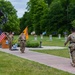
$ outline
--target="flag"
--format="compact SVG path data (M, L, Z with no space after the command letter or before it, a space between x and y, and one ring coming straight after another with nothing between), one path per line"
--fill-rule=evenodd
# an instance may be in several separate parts
M6 37L5 33L2 33L0 36L0 42Z
M41 34L43 35L47 34L46 33L46 31Z
M23 31L26 37L26 41L28 38L28 27L26 27Z

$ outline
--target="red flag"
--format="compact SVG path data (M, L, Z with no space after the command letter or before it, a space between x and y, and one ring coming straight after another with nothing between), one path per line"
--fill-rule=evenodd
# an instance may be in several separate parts
M2 33L0 36L0 42L6 37L5 33Z

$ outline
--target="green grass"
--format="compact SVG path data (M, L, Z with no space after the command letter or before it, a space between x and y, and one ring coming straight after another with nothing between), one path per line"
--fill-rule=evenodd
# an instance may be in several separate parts
M51 41L49 40L49 36L44 36L42 40L41 40L40 36L37 36L37 40L34 40L34 36L31 36L30 34L28 41L35 42L36 41L40 43L40 41L42 41L42 45L45 46L64 46L64 43L65 41L63 36L61 39L58 39L58 37L53 37L53 40ZM18 38L18 34L17 36L14 36L14 42L16 40L17 42Z
M41 41L40 36L38 36L37 39L39 42L42 41L42 45L45 46L64 46L64 42L65 42L63 37L60 39L57 38L59 37L53 37L53 39L54 40L50 41L49 36L44 36L42 40ZM35 41L33 36L28 36L30 37L29 40L31 41ZM57 43L58 43L58 44L57 45Z
M34 51L42 53L44 53L57 56L63 57L70 58L69 50L67 49L62 49L56 50L57 49L53 50L32 50Z
M42 64L40 64L36 62L30 61L26 59L20 58L16 56L2 52L0 52L0 75L75 75L67 72L66 72L56 69L52 68Z

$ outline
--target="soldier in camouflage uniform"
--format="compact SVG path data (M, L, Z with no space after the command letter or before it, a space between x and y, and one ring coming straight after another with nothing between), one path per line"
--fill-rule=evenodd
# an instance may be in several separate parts
M6 33L6 34L8 41L9 46L9 50L11 50L12 47L13 35L10 31L10 33Z
M72 64L73 67L75 67L75 28L72 28L71 31L71 33L68 37L65 43L63 44L65 45L69 42L70 42L69 47L72 60L71 64Z
M22 32L20 36L19 37L20 49L21 52L24 53L25 49L26 38L24 33Z

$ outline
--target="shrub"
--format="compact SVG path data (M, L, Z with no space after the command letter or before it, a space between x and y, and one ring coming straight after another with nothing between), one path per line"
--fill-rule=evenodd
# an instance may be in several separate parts
M35 47L33 48L38 47L39 47L39 43L36 41L30 41L32 42L28 41L26 43L26 47Z
M35 41L26 41L26 47L35 47L33 48L38 47L39 47L39 42ZM20 44L17 42L13 41L13 45L17 43L19 48Z

